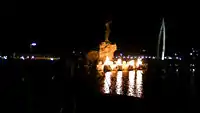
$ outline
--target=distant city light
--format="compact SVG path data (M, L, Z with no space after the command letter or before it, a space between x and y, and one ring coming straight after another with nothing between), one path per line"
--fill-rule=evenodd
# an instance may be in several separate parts
M20 59L24 60L25 59L24 56L21 56Z
M49 59L53 61L55 59L51 58Z
M192 55L192 53L189 54Z
M36 57L32 56L31 59L34 59Z
M7 56L2 57L5 59L7 59Z
M144 49L141 51L146 52L146 50Z
M56 76L52 76L52 81L55 77Z

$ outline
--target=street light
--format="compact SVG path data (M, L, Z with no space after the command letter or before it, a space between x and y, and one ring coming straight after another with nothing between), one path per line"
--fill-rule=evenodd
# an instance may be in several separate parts
M34 42L30 44L30 52L32 52L32 47L36 46L37 44Z
M31 43L31 46L36 46L36 43Z

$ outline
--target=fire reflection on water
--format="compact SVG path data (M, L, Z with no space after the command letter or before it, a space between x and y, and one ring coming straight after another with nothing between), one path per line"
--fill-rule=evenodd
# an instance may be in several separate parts
M136 84L136 92L135 90L136 94L136 97L142 97L143 88L142 83L142 71L140 70L141 71L137 71Z
M117 74L116 87L116 93L118 94L122 94L122 73L123 75L122 71L118 71Z
M129 71L129 81L128 92L128 96L132 96L136 97L134 89L135 89L135 84L134 86L135 82L135 71Z
M111 72L106 72L105 75L104 83L103 88L103 93L108 94L112 94L112 92L114 92L119 95L124 95L131 96L135 97L142 98L143 92L143 72L142 70L138 70L136 71L130 71L127 73L125 73L122 71L118 71L116 74ZM112 77L116 78L116 80L115 82L113 78L112 80ZM129 75L127 76L126 74L127 74ZM128 89L127 90L127 91L124 90ZM127 80L127 84L126 82ZM114 90L116 91L113 91ZM128 94L125 94L126 93Z
M110 93L111 79L111 74L113 73L109 72L107 72L105 73L104 86L104 93Z

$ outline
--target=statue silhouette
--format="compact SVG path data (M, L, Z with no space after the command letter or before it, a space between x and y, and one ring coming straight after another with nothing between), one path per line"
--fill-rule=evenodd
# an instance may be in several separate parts
M110 24L113 22L111 21L110 21L105 24L106 28L105 35L105 42L109 42L109 40L108 39L111 31L110 28Z

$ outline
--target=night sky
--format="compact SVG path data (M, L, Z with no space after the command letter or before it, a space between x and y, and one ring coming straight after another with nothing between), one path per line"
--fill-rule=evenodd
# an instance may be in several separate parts
M97 47L100 42L104 40L105 25L106 20L112 20L110 40L111 42L115 42L121 50L125 50L137 52L142 48L148 49L151 53L156 51L157 41L162 19L164 16L166 24L166 28L167 42L166 41L167 51L171 52L178 50L184 50L191 47L198 47L199 29L199 18L198 8L194 6L191 8L184 6L170 6L162 8L161 6L157 7L149 5L145 6L141 5L140 7L136 5L124 8L120 7L110 10L105 7L98 8L94 7L75 6L72 8L63 5L59 6L44 5L40 4L37 8L30 7L29 10L25 11L26 16L18 16L10 18L5 18L1 23L0 28L3 29L0 34L1 38L1 50L18 51L28 51L28 44L33 40L39 42L38 47L41 51L50 52L70 50L73 44L77 48L88 49L92 49Z
M16 16L16 0L1 0L0 3L0 17L3 18L6 16Z

